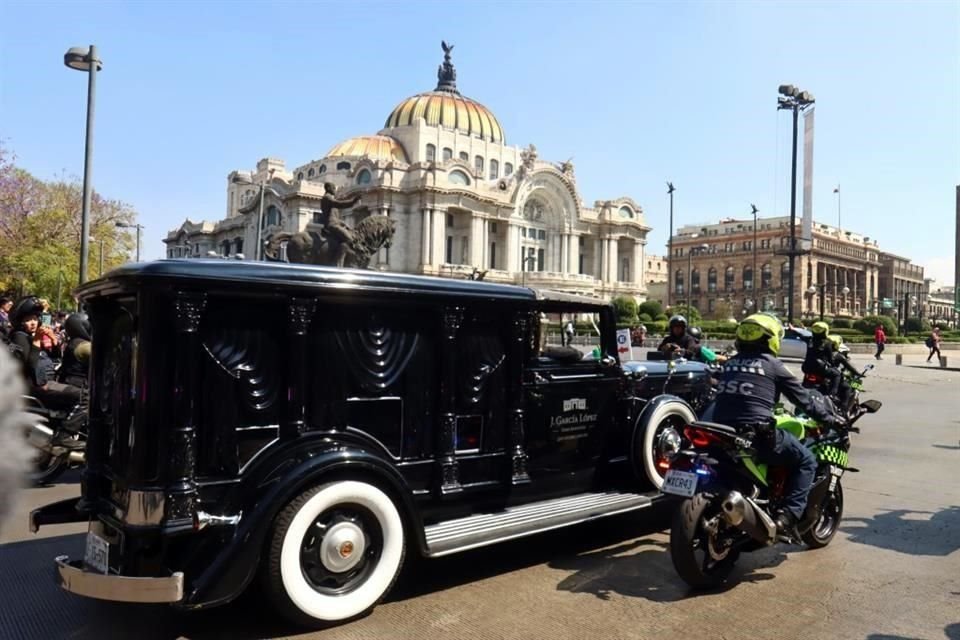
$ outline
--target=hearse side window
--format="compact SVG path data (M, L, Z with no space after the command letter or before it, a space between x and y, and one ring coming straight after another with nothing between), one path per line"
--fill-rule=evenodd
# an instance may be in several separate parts
M585 367L596 366L596 359L593 353L594 347L601 347L600 329L601 325L601 315L595 311L579 309L575 307L544 308L534 314L529 354L532 360L540 365L581 365ZM572 323L574 330L571 340L568 326Z

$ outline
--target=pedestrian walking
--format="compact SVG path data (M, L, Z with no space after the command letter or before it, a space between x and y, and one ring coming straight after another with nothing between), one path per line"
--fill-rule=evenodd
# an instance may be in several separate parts
M565 346L571 346L573 339L575 335L575 326L572 320L568 320L564 328L565 342Z
M934 327L926 342L926 345L930 350L927 360L928 364L936 353L938 364L942 356L939 347L941 339L940 335L940 331L938 327Z
M875 331L875 341L877 350L875 356L876 360L882 360L882 354L885 348L886 336L882 324L877 324Z

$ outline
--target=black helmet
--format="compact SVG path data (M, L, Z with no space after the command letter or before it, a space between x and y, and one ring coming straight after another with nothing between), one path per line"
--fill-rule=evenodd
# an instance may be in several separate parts
M91 340L91 325L88 316L83 313L73 313L67 319L64 324L64 329L66 334L69 339L78 338L89 341Z
M35 296L28 296L19 300L12 309L9 315L10 321L15 330L19 330L24 318L31 315L39 317L43 314L44 308L43 304L39 298Z
M673 316L669 320L669 328L671 329L678 325L682 325L685 329L687 326L687 322L684 316L678 314Z
M702 330L698 327L689 327L687 330L688 335L689 335L699 342L702 338Z

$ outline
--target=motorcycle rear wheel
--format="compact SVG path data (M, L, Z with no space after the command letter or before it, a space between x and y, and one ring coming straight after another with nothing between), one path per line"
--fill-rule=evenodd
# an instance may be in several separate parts
M674 514L670 535L671 559L678 574L688 585L695 589L711 589L719 587L726 582L739 556L739 549L729 549L721 559L712 558L709 547L714 537L703 529L703 519L712 503L708 498L701 494L684 500Z
M835 536L839 528L843 513L843 496L842 485L838 479L834 492L827 494L823 501L820 517L813 527L801 535L802 540L810 549L818 549L827 546Z

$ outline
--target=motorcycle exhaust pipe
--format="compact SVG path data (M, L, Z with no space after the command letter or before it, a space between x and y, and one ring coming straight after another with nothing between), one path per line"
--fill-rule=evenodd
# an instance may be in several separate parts
M42 423L36 423L31 427L27 437L28 443L32 446L40 450L48 453L52 451L52 442L54 435L54 431L46 425Z
M68 459L70 463L77 464L85 464L85 451L71 451L68 455Z
M731 491L723 500L721 506L721 516L728 524L746 533L755 540L764 544L770 544L775 541L776 531L776 526L772 519L764 512L750 499L745 497L739 491Z

